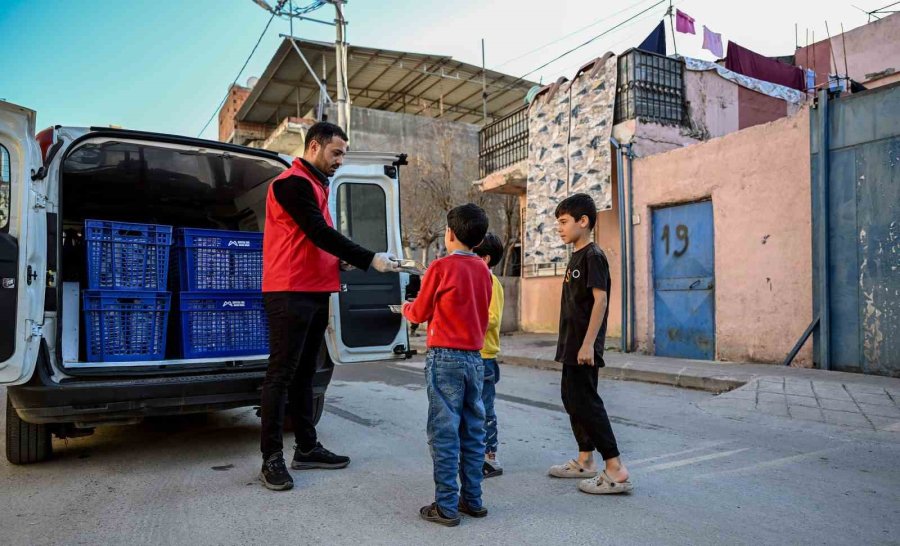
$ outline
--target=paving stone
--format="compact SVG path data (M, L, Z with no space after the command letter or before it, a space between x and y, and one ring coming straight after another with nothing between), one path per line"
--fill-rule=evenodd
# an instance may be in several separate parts
M819 405L815 397L809 396L801 396L788 394L786 396L786 400L789 405L796 406L805 406L814 408L818 408Z
M857 393L862 394L885 394L885 388L875 385L864 384L854 383L850 383L846 385L847 389L851 391L855 396Z
M860 403L859 406L863 413L868 416L879 416L883 417L896 418L900 419L900 409L895 406L890 406L866 404Z
M784 386L782 382L777 383L763 380L761 380L758 385L758 389L760 392L777 393L784 393Z
M891 432L900 432L900 419L896 418L875 416L871 416L869 419L877 430Z
M789 413L791 417L795 419L815 421L820 422L824 422L824 417L821 410L818 408L791 405L789 408Z
M719 396L719 398L736 399L746 399L755 401L757 394L754 388L741 387L743 388L736 389L723 394Z
M862 428L872 428L872 426L866 418L862 414L838 411L824 410L822 411L827 423Z
M853 401L847 400L837 400L819 397L818 400L821 407L825 409L849 412L859 412L859 409Z
M839 385L835 386L831 383L824 384L817 382L813 382L813 388L818 399L825 398L839 400L852 401L851 396Z
M872 394L854 394L854 397L857 403L861 404L882 405L895 407L894 402L885 394L880 395Z
M787 401L786 396L782 394L767 392L758 392L758 401L759 405L770 404L777 404L786 405Z
M814 396L812 389L811 382L806 380L803 381L789 380L785 382L784 389L786 394L789 394L805 396Z

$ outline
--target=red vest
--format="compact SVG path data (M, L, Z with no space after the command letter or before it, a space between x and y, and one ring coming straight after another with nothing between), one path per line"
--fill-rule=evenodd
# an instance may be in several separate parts
M268 188L264 234L263 258L264 262L262 292L339 292L339 259L314 245L292 218L277 201L274 196L273 183ZM328 188L323 186L298 158L294 160L293 165L274 180L279 180L292 176L300 177L301 181L288 183L309 183L312 187L321 212L328 226L333 227L333 223L328 207Z

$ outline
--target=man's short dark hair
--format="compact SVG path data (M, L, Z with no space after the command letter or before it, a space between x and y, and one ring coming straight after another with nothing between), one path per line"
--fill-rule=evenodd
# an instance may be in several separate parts
M592 231L596 223L597 210L594 201L589 195L580 192L569 197L560 202L555 211L555 217L558 218L564 214L568 214L578 222L583 215L587 217L589 221L589 227Z
M485 211L480 207L472 203L468 203L454 208L448 213L447 218L448 226L453 232L458 240L468 247L473 248L480 244L484 238L488 228L489 222Z
M489 258L488 267L493 268L500 262L503 254L503 245L499 237L492 233L487 233L484 237L483 241L472 250L480 257L488 256Z
M349 141L348 137L341 127L335 124L323 121L315 123L307 132L305 139L305 143L304 150L308 150L312 142L316 141L323 147L330 143L332 138L336 136L345 141Z

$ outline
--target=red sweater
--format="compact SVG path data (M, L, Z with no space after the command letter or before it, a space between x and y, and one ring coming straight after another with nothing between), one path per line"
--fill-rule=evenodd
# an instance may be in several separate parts
M429 267L422 281L420 291L414 302L404 306L403 312L407 319L414 323L428 323L427 346L443 348L478 351L483 347L487 327L492 288L491 274L485 263L477 255L453 254L447 257L434 261Z

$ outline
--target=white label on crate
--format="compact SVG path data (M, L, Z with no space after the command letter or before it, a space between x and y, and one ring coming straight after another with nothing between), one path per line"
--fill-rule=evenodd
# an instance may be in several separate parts
M2 287L5 289L14 289L16 286L16 279L14 278L3 278L2 281Z
M237 300L235 301L224 301L222 305L223 307L242 308L246 307L246 301Z
M231 240L228 242L228 246L230 247L234 246L239 247L250 247L251 245L250 241Z

